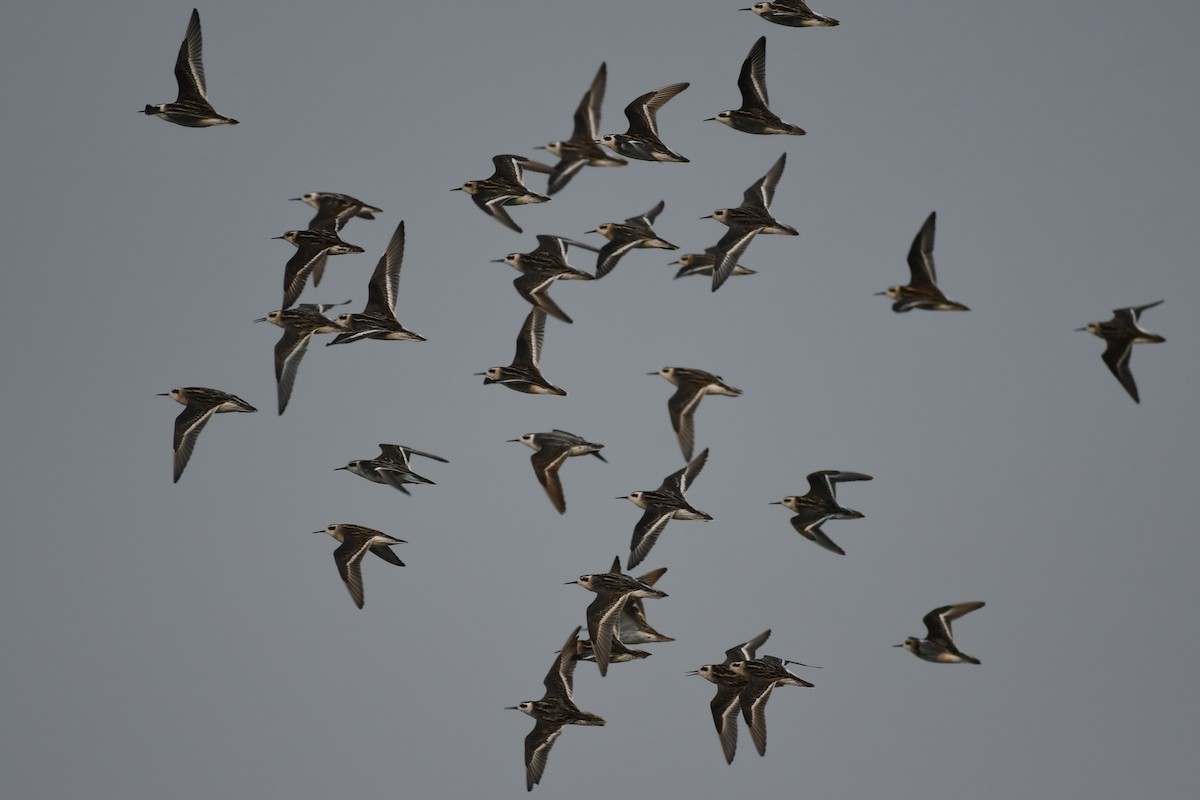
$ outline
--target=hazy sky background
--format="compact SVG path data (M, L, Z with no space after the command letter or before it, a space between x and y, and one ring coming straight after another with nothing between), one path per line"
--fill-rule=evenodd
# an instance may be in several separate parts
M542 677L593 596L563 583L625 555L640 511L615 496L653 487L683 463L665 409L673 387L646 373L671 364L718 372L746 395L705 399L696 417L697 446L712 453L688 497L715 521L671 523L639 572L667 565L649 621L675 638L641 663L577 670L576 701L609 725L564 731L536 793L585 800L631 791L670 796L1071 798L1186 797L1200 784L1195 497L1198 481L1200 162L1196 154L1199 7L1186 2L818 2L839 29L788 29L734 9L747 1L558 3L208 3L200 7L210 99L238 127L191 131L135 112L176 97L172 66L192 4L15 4L0 30L8 334L0 343L5 415L1 481L9 540L0 568L4 684L0 763L7 797L150 799L525 796L522 742L533 720L502 707L542 696ZM542 369L569 397L531 397L482 383L473 373L509 361L526 309L498 257L532 248L537 232L575 236L667 201L656 230L691 253L713 244L725 229L703 216L730 204L786 150L789 159L772 210L801 236L757 238L741 261L761 272L710 292L706 279L672 280L674 253L635 251L600 283L557 285L553 294L576 324L548 320ZM386 210L343 231L368 253L331 259L325 283L302 301L366 301L366 279L399 219L409 231L397 316L429 341L310 347L286 415L276 416L272 353L279 329L250 322L278 306L289 245L269 238L306 225L311 209L286 199L315 190L347 192ZM491 174L490 158L570 136L572 112L602 60L610 69L601 132L625 131L622 108L637 95L680 80L693 84L660 112L662 138L693 163L585 170L548 204L513 209L524 237L502 228L451 187ZM768 653L823 666L801 672L816 688L778 690L769 702L769 752L759 759L743 726L737 761L725 765L708 710L714 687L686 673L769 626ZM799 538L773 500L806 491L805 474L824 467L867 472L874 482L844 485L839 499L867 517L826 526L844 559ZM876 292L907 279L905 253L922 220L935 208L940 285L973 312L893 314ZM261 411L213 419L179 485L171 484L171 429L180 407L157 394L184 384L234 391ZM765 33L771 106L808 137L752 137L702 119L739 105L736 74L751 44ZM370 525L409 541L395 549L407 568L365 562L366 609L357 611L336 573L331 538L309 534L334 521ZM527 448L504 440L557 426L605 444L609 463L576 458L562 470L569 512L560 518L533 477ZM1134 349L1137 406L1102 364L1103 341L1072 329L1165 297L1142 321L1169 341ZM982 667L932 665L895 648L934 606L976 599L988 606L958 623L958 642ZM376 453L377 442L399 442L448 457L414 466L437 483L404 496L333 468Z

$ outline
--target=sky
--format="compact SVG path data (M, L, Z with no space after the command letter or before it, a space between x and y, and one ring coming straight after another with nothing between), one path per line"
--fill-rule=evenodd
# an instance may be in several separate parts
M706 398L696 414L696 444L711 456L687 495L713 522L672 522L637 572L668 566L648 619L678 641L651 646L647 661L577 670L575 700L608 726L567 729L552 750L538 795L610 798L612 783L666 796L791 795L826 798L1186 797L1200 781L1195 621L1200 554L1191 507L1200 468L1197 359L1200 219L1195 3L1012 2L1000 7L932 0L887 4L826 0L813 8L842 21L836 29L792 29L766 23L732 2L586 3L283 3L201 5L209 99L240 126L188 130L136 112L176 97L172 68L191 4L18 4L0 31L0 89L6 105L3 219L10 333L0 341L5 416L0 486L10 527L0 571L4 680L0 767L8 796L24 798L525 797L522 742L533 720L503 707L542 696L542 678L593 596L568 582L625 556L640 511L616 496L653 487L684 463L666 414L671 385L646 373L674 365L718 373L745 395ZM589 229L667 203L655 229L686 252L700 252L725 230L704 216L731 204L786 151L789 158L771 210L800 236L758 236L741 261L759 272L711 292L704 278L673 280L675 252L634 251L604 281L556 285L553 295L575 324L548 320L541 368L568 397L534 397L483 384L474 373L509 362L526 309L501 258L547 232L602 243ZM311 191L347 192L385 211L342 232L367 253L337 257L303 302L366 301L365 281L400 219L408 230L397 317L429 340L309 347L286 415L276 415L272 352L279 329L251 322L277 307L289 245L271 238L306 224L311 209L287 199ZM511 210L524 235L501 228L452 187L490 175L493 154L547 155L532 148L570 135L572 112L602 61L610 72L600 132L624 132L623 105L658 86L690 82L658 115L663 141L692 162L584 170L548 203ZM821 666L798 670L815 688L779 688L768 703L768 752L760 759L743 727L737 760L726 765L710 717L711 684L686 674L768 627L774 633L762 652ZM838 499L866 517L825 526L845 558L799 538L774 500L806 491L805 475L820 468L867 472L874 481L842 485ZM908 279L905 256L917 228L936 209L939 285L972 312L893 314L877 292ZM236 393L261 410L212 420L179 484L171 484L171 433L180 407L156 394L196 384ZM739 105L736 74L751 45L765 34L771 107L807 137L752 137L703 119ZM336 521L367 525L401 538L402 570L370 557L363 565L366 608L356 609L334 569L332 539L310 534ZM562 470L568 513L554 512L515 437L555 427L604 443L608 463L574 458ZM1074 328L1162 298L1141 320L1167 343L1134 348L1135 405L1102 363L1103 342ZM972 600L988 604L956 625L958 642L981 666L930 665L896 648L935 606ZM449 459L413 465L435 483L403 495L335 469L383 442L406 444Z

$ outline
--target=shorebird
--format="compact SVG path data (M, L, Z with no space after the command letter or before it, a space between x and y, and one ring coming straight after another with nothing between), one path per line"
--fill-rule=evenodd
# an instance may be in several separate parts
M405 488L405 484L434 484L434 482L414 472L411 468L411 456L417 455L444 463L448 463L445 458L413 448L395 444L379 443L380 453L376 458L353 460L335 470L345 470L373 482L390 486L407 495L411 493Z
M328 256L365 252L362 247L344 242L335 231L325 230L291 230L280 236L271 238L284 240L296 247L297 251L285 266L283 303L281 308L286 309L293 305L302 292L308 277L312 275L314 287L320 284Z
M752 134L766 135L771 134L806 135L804 129L782 120L770 110L766 82L766 39L763 35L752 47L741 68L737 84L743 99L739 109L723 111L705 121L718 121L736 130Z
M872 476L860 473L834 470L822 470L811 473L806 477L811 490L804 496L787 496L783 500L770 503L782 505L796 514L791 519L791 524L800 535L839 555L845 555L845 551L828 537L820 526L829 519L859 519L865 516L860 512L843 507L836 501L836 484L843 482L873 480Z
M659 137L656 118L657 111L671 99L691 85L685 82L670 85L647 93L637 98L624 109L629 125L627 133L605 135L598 141L618 154L639 160L665 162L689 162L687 158L667 148Z
M593 643L593 653L602 676L606 675L613 639L617 637L620 615L627 600L633 597L644 598L664 598L667 594L639 580L620 572L620 560L617 556L609 573L581 575L576 581L567 581L567 585L578 584L598 595L588 607L586 614L590 639Z
M710 703L710 708L726 761L731 764L736 753L737 737L737 719L742 691L747 685L747 677L729 669L732 663L755 658L759 647L769 638L772 630L768 629L757 636L726 651L726 659L720 664L707 664L694 671L686 673L699 675L717 686L717 692Z
M624 663L647 658L652 654L646 651L628 648L620 639L613 637L608 658L609 663ZM595 662L594 647L590 640L578 640L576 660Z
M771 693L776 686L795 686L812 688L813 684L786 670L786 664L797 664L801 666L810 666L794 661L786 661L770 655L760 658L732 662L729 666L729 670L746 678L747 682L740 695L742 713L760 756L765 756L767 735L766 730L765 707Z
M357 341L364 339L425 341L424 337L405 328L396 318L395 309L398 296L398 286L405 244L405 222L400 221L387 247L377 263L368 285L368 299L362 312L355 314L342 314L337 319L338 324L349 331L340 334L330 341L326 346Z
M484 385L498 383L516 391L525 393L563 396L568 395L566 391L548 382L541 373L539 365L544 335L546 313L535 305L530 311L517 337L515 353L513 361L509 366L496 366L475 375L485 376Z
M340 575L357 607L361 609L364 605L364 590L361 572L361 563L368 550L391 564L402 567L406 566L389 547L393 545L407 542L374 529L362 526L342 523L329 525L323 530L314 532L315 534L326 533L340 543L333 555Z
M526 253L511 253L502 259L493 259L493 263L506 263L522 274L512 282L519 295L528 302L540 308L548 314L567 323L573 322L553 300L547 292L556 280L593 280L593 276L570 265L567 260L567 250L570 245L599 253L599 248L564 237L542 234L537 236L538 246L533 250Z
M645 612L643 599L639 597L631 597L626 600L619 618L616 638L626 644L639 644L675 641L675 639L660 633L649 624ZM666 566L636 577L637 580L649 586L653 587L666 571Z
M636 491L616 499L627 499L645 511L633 531L630 553L627 566L632 569L645 558L670 520L712 520L711 515L692 507L683 495L702 469L708 457L707 447L686 466L666 477L658 489L650 491Z
M1145 331L1138 323L1141 313L1162 303L1162 299L1146 305L1115 309L1111 320L1089 323L1085 326L1076 330L1089 332L1105 340L1108 346L1102 355L1102 359L1112 373L1135 401L1140 403L1139 393L1129 366L1131 351L1134 344L1165 342L1165 337Z
M813 13L804 0L781 0L777 2L761 2L739 10L750 10L768 22L791 27L834 27L840 25L838 20Z
M716 291L733 273L741 256L753 238L760 233L782 235L798 235L796 229L775 219L768 210L773 200L776 188L786 164L786 153L783 153L765 174L744 191L742 204L735 208L721 208L705 218L712 218L728 226L728 230L713 248L714 260L712 291Z
M676 367L666 367L647 374L662 376L677 387L668 404L669 417L685 459L691 459L694 447L694 416L701 399L707 394L736 397L743 394L742 390L729 385L719 376L702 370Z
M306 352L309 342L314 334L345 333L348 329L324 316L324 312L337 306L349 304L349 300L341 303L325 304L302 304L294 308L271 311L265 318L259 318L254 322L269 322L283 329L283 334L274 348L275 372L277 383L278 414L282 415L289 402L299 364Z
M599 279L609 273L626 253L635 248L678 249L677 246L659 237L650 226L665 207L665 201L661 201L644 214L626 219L624 223L605 223L586 233L598 233L610 240L598 252L595 278Z
M547 165L518 155L502 154L492 157L495 170L488 179L470 181L451 190L466 192L482 211L519 234L523 231L511 218L503 206L546 202L551 198L530 191L522 184L523 169L550 174L554 170Z
M309 192L290 200L303 202L315 209L317 213L309 222L308 230L327 230L338 231L351 219L356 217L368 220L374 220L377 213L382 213L382 209L369 205L358 199L345 194L325 192Z
M256 412L256 408L235 395L206 387L178 387L158 396L167 396L186 407L176 418L174 429L174 470L173 481L177 483L190 458L199 434L215 413L234 412Z
M592 443L572 433L559 429L555 429L549 432L527 433L519 438L507 441L522 443L534 450L531 461L536 477L547 493L554 507L563 515L567 509L559 473L561 467L570 456L592 455L602 461L607 461L599 451L603 448L602 444Z
M714 275L715 263L719 255L718 247L714 246L706 249L704 254L686 254L670 264L674 265L678 264L679 268L674 277L676 279L683 277L697 275L710 277ZM735 263L728 275L732 276L757 274L757 271Z
M561 734L563 727L568 724L594 726L602 726L607 723L602 717L579 709L573 701L573 677L578 651L578 635L581 629L577 626L564 644L544 680L545 692L541 699L534 701L526 701L507 709L520 711L536 719L535 726L525 739L525 757L527 792L531 790L542 778L551 747Z
M953 638L952 625L953 621L986 605L982 600L939 607L926 614L923 621L927 629L927 638L908 637L905 642L894 646L903 648L924 660L939 663L960 663L981 664L980 660L959 650Z
M574 125L571 138L564 141L554 141L539 149L544 149L559 157L559 161L550 176L546 194L551 196L563 188L572 177L585 166L605 167L610 166L625 166L628 162L623 159L609 156L597 143L600 109L605 92L607 75L606 63L602 63L588 90L584 94L574 114Z
M942 311L970 311L966 305L947 299L938 286L933 254L936 222L936 210L930 214L913 240L907 259L912 279L908 285L896 285L875 294L886 296L895 301L891 309L898 314L915 308Z
M154 105L146 104L142 113L148 116L154 116L185 127L202 127L239 124L238 120L217 114L208 100L204 68L202 58L202 35L198 11L193 9L188 27L178 53L174 71L178 87L176 102Z

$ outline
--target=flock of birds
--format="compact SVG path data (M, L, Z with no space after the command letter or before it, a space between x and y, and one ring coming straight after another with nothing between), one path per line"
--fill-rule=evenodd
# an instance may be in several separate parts
M295 304L308 283L319 285L329 256L365 252L339 237L351 219L373 220L382 210L343 193L311 192L295 198L316 210L307 227L279 236L297 249L285 266L281 307L260 319L284 330L274 350L278 414L284 414L293 392L298 367L314 334L334 334L329 346L364 340L425 341L397 321L396 307L405 240L405 224L401 220L369 279L367 303L361 312L328 317L328 310L351 302ZM550 750L566 725L604 726L606 720L575 705L572 682L578 660L593 661L604 676L610 663L634 662L651 654L629 646L673 640L648 624L643 601L668 596L655 586L666 567L636 577L623 573L619 556L607 572L582 575L573 582L597 595L586 609L587 640L580 640L581 625L565 640L544 680L544 696L513 706L537 721L525 740L526 785L529 790L541 780ZM585 167L627 166L627 159L685 164L689 159L667 147L658 133L657 112L690 84L678 82L644 94L626 106L627 132L599 135L600 110L608 76L603 63L575 111L572 137L540 147L559 159L553 166L518 155L496 154L492 176L456 187L499 224L521 233L505 207L546 202ZM627 253L637 248L679 249L651 228L665 204L661 201L645 213L590 230L608 239L602 247L542 233L534 250L497 259L520 272L513 285L531 307L518 334L512 363L483 371L484 381L528 394L567 395L543 376L540 366L547 317L573 322L548 294L556 280L597 280L608 274ZM653 488L624 496L644 512L634 528L625 569L633 569L645 559L671 520L711 520L713 516L690 505L685 494L707 462L708 448L694 456L694 415L704 395L738 396L743 393L720 377L697 368L665 367L655 372L675 386L667 411L686 464ZM772 633L768 630L725 651L725 660L692 671L717 685L710 708L726 762L734 761L740 712L760 755L766 752L765 704L776 686L814 686L786 668L799 662L757 653ZM797 235L796 229L775 219L768 210L787 162L785 153L744 194L741 206L717 209L710 217L728 229L705 253L680 256L677 276L707 275L715 292L729 277L754 273L737 262L757 234ZM199 13L194 9L174 67L179 90L176 102L145 106L143 113L189 128L237 124L238 120L217 114L207 97ZM809 492L775 502L792 512L791 526L802 536L839 556L846 552L821 529L826 522L864 517L837 502L838 483L872 481L870 474L821 469L808 475ZM761 36L751 48L738 77L743 105L710 118L743 133L758 135L804 135L805 130L780 119L769 109L765 75L766 39ZM933 257L936 211L921 225L908 254L910 281L878 293L894 300L892 310L968 311L968 306L947 298L938 286ZM204 387L178 387L165 394L184 406L174 426L174 481L179 482L200 433L216 413L257 411L237 395ZM529 446L534 474L560 515L567 511L560 470L569 457L592 455L604 462L603 445L556 428L510 440ZM395 566L405 566L391 548L404 540L359 524L335 523L321 531L337 541L334 562L356 606L364 607L362 563L368 552ZM1139 326L1140 315L1160 302L1114 310L1113 319L1079 328L1107 341L1102 359L1135 402L1140 398L1128 364L1132 345L1166 341ZM927 662L980 664L956 646L951 623L985 605L981 600L937 607L924 616L926 635L897 644ZM409 485L434 483L412 469L413 456L446 463L445 457L385 442L376 457L352 460L340 469L407 494ZM812 12L803 0L757 3L747 9L769 22L790 27L834 27L839 21ZM570 265L567 256L571 247L597 255L592 273ZM524 184L525 171L550 175L545 195L530 191Z

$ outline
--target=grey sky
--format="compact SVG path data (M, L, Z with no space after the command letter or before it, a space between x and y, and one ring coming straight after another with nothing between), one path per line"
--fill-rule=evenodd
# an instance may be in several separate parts
M662 796L791 795L825 798L1186 797L1197 786L1197 543L1192 505L1200 459L1195 418L1200 162L1195 153L1198 7L1187 2L815 3L841 27L799 31L765 23L729 2L567 3L495 3L202 4L209 98L240 127L190 131L135 112L176 96L171 68L192 4L18 4L0 30L0 89L6 106L3 209L9 333L0 342L6 412L0 478L10 531L0 571L4 681L0 760L7 795L20 798L523 797L522 741L533 721L504 707L541 696L543 675L592 595L562 583L625 556L639 511L615 496L653 487L683 463L667 418L668 383L644 373L672 364L715 371L746 394L705 399L696 417L697 446L712 453L688 497L716 520L671 523L643 567L668 566L650 622L676 639L639 664L577 670L575 699L608 727L568 729L554 747L539 795L610 798L612 782ZM730 204L786 150L789 159L772 210L801 236L757 238L741 261L759 272L711 293L704 279L672 281L674 253L635 251L600 283L557 285L553 294L576 324L548 321L542 369L569 397L533 397L483 385L471 373L508 362L527 306L511 288L514 271L488 260L532 248L536 232L571 236L667 202L655 229L690 253L714 243L725 229L702 216ZM348 192L386 211L343 232L368 253L331 259L325 283L303 301L363 301L371 268L401 218L409 231L397 317L430 341L309 348L286 416L276 416L271 354L279 329L250 322L277 307L289 245L269 238L305 225L311 210L286 199L313 190ZM603 60L610 69L601 132L624 132L623 106L639 94L682 80L693 84L659 113L663 140L693 163L583 170L551 203L512 210L524 237L502 228L450 188L491 173L490 158L569 136L574 106ZM735 764L725 765L709 714L712 685L684 674L769 626L768 653L813 663L813 689L780 689L769 702L769 752L759 759L744 731ZM805 491L804 474L823 467L869 472L875 481L841 486L840 498L867 518L828 524L844 559L799 538L773 500ZM940 285L971 313L894 315L875 292L906 280L905 253L922 220L935 208ZM170 483L171 427L180 407L154 394L182 385L206 385L241 395L261 412L215 418L178 486ZM765 33L771 107L808 137L751 137L702 119L739 104L736 73L751 44ZM374 526L410 542L395 549L407 568L365 562L366 609L356 610L333 566L333 540L308 533L336 521ZM1169 341L1132 353L1143 404L1134 404L1101 363L1102 341L1071 329L1165 297L1142 321ZM605 444L610 464L576 458L562 472L569 512L560 518L533 477L528 449L505 440L556 426ZM401 442L451 459L417 469L438 483L405 496L333 469L381 442ZM959 641L983 666L941 667L894 649L935 605L976 599L989 604L956 625Z

